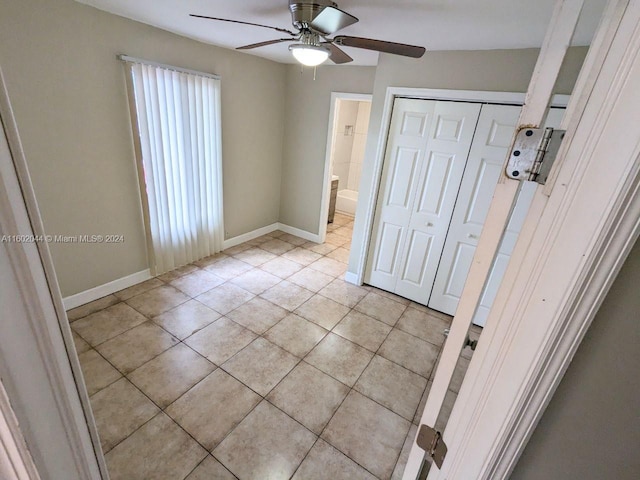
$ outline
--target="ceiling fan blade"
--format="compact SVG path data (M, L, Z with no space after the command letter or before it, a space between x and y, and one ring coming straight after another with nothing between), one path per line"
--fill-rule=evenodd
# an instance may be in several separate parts
M287 33L293 36L297 36L298 34L291 31L287 29L265 25L235 20L220 18L201 15L194 14L190 14L190 16L198 18L220 21L241 24L266 28L278 31L283 33Z
M316 16L310 24L310 27L318 32L325 35L329 35L352 24L357 23L359 19L337 8L331 6L327 6Z
M283 39L278 39L267 41L251 44L235 48L238 50L243 50L256 48L283 42L289 42L297 40L294 38L281 38Z
M338 45L372 50L380 52L406 56L414 58L418 58L422 57L426 50L424 47L410 45L392 42L357 37L343 36L337 36L332 40Z
M333 63L337 64L341 64L348 63L354 60L345 52L334 44L330 42L322 42L321 44L327 46L330 50L330 54L329 58Z

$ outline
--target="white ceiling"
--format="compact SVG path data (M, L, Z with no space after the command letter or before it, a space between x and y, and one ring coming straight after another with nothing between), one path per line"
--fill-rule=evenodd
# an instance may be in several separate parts
M359 23L343 29L340 34L365 37L424 46L429 50L476 50L540 47L556 0L338 0L339 7L360 19ZM282 37L279 32L261 28L189 17L189 13L233 19L291 29L291 17L286 0L77 0L82 3L204 42L223 47L230 48ZM588 45L596 28L606 0L587 0L573 41L573 45ZM294 63L286 44L277 44L245 52L283 63ZM344 47L345 51L355 59L351 65L376 65L378 57L376 52Z

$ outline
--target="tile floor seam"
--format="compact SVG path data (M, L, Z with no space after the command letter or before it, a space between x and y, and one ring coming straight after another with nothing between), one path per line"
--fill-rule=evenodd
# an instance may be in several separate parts
M208 451L207 454L191 471L185 476L181 479L178 480L184 480L190 476L198 467L204 463L204 462L210 454Z
M109 450L103 452L105 455L116 448L120 444L129 438L137 431L149 422L158 415L164 412L162 408L154 402L154 401L132 382L126 377L121 377L126 379L135 388L155 406L160 410L153 415L153 416L130 432L130 433L116 443L113 444ZM169 417L172 421L174 420L170 417Z
M157 407L159 408L161 412L165 412L166 409L181 398L185 394L190 390L194 388L210 375L213 371L206 375L204 377L194 384L185 392L164 408L163 408L144 392L134 383L130 380L129 376L139 368L145 365L177 345L181 343L188 347L188 348L192 350L198 355L204 358L218 369L219 368L249 389L264 400L265 400L275 407L282 411L278 406L274 404L266 398L270 393L278 387L278 386L287 376L292 371L310 354L313 349L308 352L304 357L299 357L279 346L275 344L261 335L259 335L253 340L245 346L239 350L233 355L226 360L223 364L219 365L212 361L208 359L208 358L192 348L187 344L180 340L175 344L163 351L158 354L127 374L124 373L120 370L114 365L105 358L96 350L97 353L102 357L111 365L117 370L121 377L112 382L108 385L95 392L94 392L92 396L108 387L122 378L125 378L137 389ZM223 365L245 349L259 338L263 338L266 341L275 345L279 348L281 348L291 354L298 358L298 361L288 373L283 377L279 380L277 384L273 386L269 392L264 396L257 392L252 388L240 379L236 377L230 372L224 369ZM373 355L356 380L352 387L346 384L332 375L319 369L313 365L305 361L305 363L320 371L326 375L339 382L349 388L349 392L345 396L340 403L340 405L336 408L318 436L320 437L333 417L340 408L340 407L344 401L351 392L352 390L367 398L375 403L397 415L402 418L405 418L400 415L381 403L365 394L365 393L359 391L355 389L355 387L362 376L378 353L378 351L384 342L384 340L375 352L370 351L372 350L364 349L369 352L373 353ZM390 360L385 357L381 357L386 360L393 363L398 366L410 372L415 373L399 364ZM176 424L180 425L171 415L167 414L167 416L173 420ZM119 443L125 440L132 435L135 431L132 432ZM350 340L345 338L345 340L355 345L360 346ZM284 413L298 423L300 423L288 414L285 411ZM334 446L338 450L342 452L345 455L350 458L346 453L341 451L341 450ZM109 451L113 450L117 444L114 444ZM332 333L333 329L330 331L328 331L324 338L330 333ZM243 419L253 411L253 408L252 410L246 414ZM385 338L386 339L389 335L393 329L389 331L389 332ZM246 328L241 325L237 324L242 328ZM414 421L410 420L408 421L412 423ZM215 323L218 319L211 323ZM279 324L282 320L278 321ZM316 345L321 342L317 342L316 344ZM186 337L185 340L190 337ZM222 441L218 442L222 444ZM230 318L229 320L233 322ZM242 422L241 420L238 424ZM231 433L232 429L229 433ZM415 411L414 414L415 417Z
M160 415L164 415L181 430L190 438L195 442L208 453L204 457L198 464L202 462L210 454L209 450L196 439L187 431L174 419L163 410L157 412L154 416L145 422L133 431L125 438L112 447L109 451L113 451L116 447L131 437L139 430L144 426ZM185 477L179 480L184 480Z
M73 331L78 335L94 349L115 338L139 326L147 321L152 321L148 317L129 305L124 301L120 301L110 306L115 306L123 303L125 304L134 310L140 315L141 315L147 320L138 324L133 326L121 332L114 336L94 345L93 345L84 337L76 330L74 328L72 324L70 326ZM103 309L88 315L87 316L100 312L107 309ZM85 316L81 318L86 318Z
M88 396L90 400L94 395L108 387L122 378L126 376L118 369L96 349L92 347L92 349L87 351L89 351L94 350L101 358L117 371L120 376L120 377L112 382L96 391L92 394L86 396ZM85 383L85 388L86 386L86 381ZM81 364L81 368L82 370L82 366ZM83 372L83 376L84 378L84 374Z
M142 394L157 407L161 410L155 414L155 415L135 429L133 431L120 441L112 446L109 452L116 448L116 446L122 443L126 440L132 436L145 425L158 416L158 415L163 414L165 415L182 430L194 441L208 453L202 460L203 461L209 453L213 456L212 452L207 448L182 426L179 422L166 412L166 408L167 410L171 404L164 408L164 409L155 403L153 399L152 399L139 388L129 380L127 379L135 388L139 390ZM207 375L191 388L193 388L202 381L209 376L212 372ZM172 403L172 404L176 402L181 396ZM235 426L233 430L232 428L229 433L235 429ZM252 412L255 407L251 409Z
M288 479L294 478L296 473L300 468L303 464L306 459L315 446L320 440L326 443L339 452L354 463L360 467L375 478L376 480L380 480L380 478L371 472L362 465L355 460L350 457L328 441L328 440L322 438L318 435L314 443L307 453L303 459L298 465L293 473ZM344 480L342 479L334 479L337 480Z
M329 442L328 439L323 438L322 435L331 421L338 411L346 399L351 393L353 391L361 395L393 413L402 419L407 420L407 419L400 415L395 412L389 408L381 404L375 400L364 394L354 389L360 379L371 363L384 343L395 327L393 327L386 336L372 357L367 365L362 371L358 378L355 382L346 396L345 396L340 405L326 424L322 431L318 436L318 438L321 438L353 461L355 462L355 460L349 456L346 452L344 452L334 445ZM392 476L402 453L402 448L404 445L403 441L403 445L400 449L396 458L392 472ZM413 419L408 420L409 425L408 431L404 433L405 441L413 423ZM397 364L397 365L410 371L401 365ZM396 364L390 360L385 358L380 355L383 358ZM365 470L369 471L365 467L361 465ZM371 472L369 472L377 478L379 478ZM419 408L419 402L418 405L416 408ZM423 390L421 397L424 392ZM428 385L428 379L427 382ZM415 411L414 414L415 417Z
M220 368L217 364L213 362L181 341L179 342L150 360L147 362L141 365L127 375L122 374L126 378L140 390L142 390L128 377L136 371L155 359L156 358L172 349L181 344L185 346L191 350L196 354L201 357L208 362L212 364L215 368L210 372L191 386L177 398L165 407L164 408L154 401L150 396L143 392L151 401L163 411L169 408L169 406L176 402L178 400L185 394L194 388L216 370ZM171 418L174 419L170 415L166 414Z
M211 450L207 449L182 427L178 421L165 412L168 408L208 377L212 372L206 375L197 382L192 385L176 399L173 400L170 404L163 408L147 395L130 380L131 374L140 368L181 343L196 355L205 359L214 367L214 371L220 369L232 378L233 378L250 391L255 393L260 400L257 405L244 415L239 421L225 436L216 446L221 444L255 409L260 403L264 400L278 411L282 413L315 436L315 440L302 459L295 468L291 476L294 476L314 448L325 432L327 427L340 409L347 397L355 391L358 394L409 423L409 429L411 429L413 424L413 420L408 420L401 415L356 389L356 386L361 379L364 373L370 366L374 358L378 355L395 365L411 373L415 374L417 373L379 354L380 349L394 330L400 331L405 334L430 344L438 349L438 355L442 348L442 345L437 345L414 335L397 326L399 320L405 313L412 304L405 304L387 296L379 295L404 307L398 318L393 326L387 325L391 328L375 351L366 348L333 331L343 321L346 316L353 312L357 312L360 314L368 315L355 309L364 301L369 292L377 293L375 287L365 286L360 287L366 287L367 293L357 301L353 307L345 306L349 309L345 314L341 316L332 328L328 329L296 313L302 307L309 302L317 295L327 300L343 306L345 305L319 292L309 290L305 287L290 281L288 282L308 292L311 296L305 300L294 309L285 308L286 315L260 334L252 333L257 336L250 342L227 359L220 365L210 360L205 356L184 342L200 331L206 328L222 318L225 318L241 328L250 331L252 330L226 316L229 313L236 311L251 300L245 301L227 313L223 314L205 304L204 305L221 316L212 322L194 331L187 337L180 339L161 325L153 321L156 317L179 307L188 301L195 300L201 304L197 297L218 287L225 284L231 284L253 295L252 299L255 298L260 298L268 302L273 303L260 295L281 283L297 273L298 272L291 273L283 277L272 273L262 268L267 262L275 259L282 258L288 261L293 262L300 267L299 271L324 258L329 258L334 262L332 265L339 263L345 265L349 265L346 263L328 256L331 252L320 254L318 258L312 262L305 265L282 255L296 248L304 248L311 251L310 248L302 247L310 242L304 242L300 245L290 244L292 248L284 252L277 254L261 248L260 245L252 245L244 251L254 248L275 256L271 259L257 265L253 265L246 262L250 269L227 278L222 283L196 296L183 292L178 288L174 287L169 283L156 277L162 283L171 287L185 295L188 299L173 306L169 309L151 318L128 304L126 300L117 302L126 304L145 318L145 322L149 321L166 333L173 339L177 341L177 343L164 350L146 361L131 372L125 374L98 352L96 348L103 343L94 346L90 345L90 350L94 350L103 359L117 371L120 377L115 381L95 392L94 395L123 378L129 382L156 406L160 410L152 419L157 417L159 413L163 413L175 424L208 453L203 457L187 475L187 476L197 469L210 455L222 464L226 469L230 471L222 461L213 455L214 446ZM283 381L285 381L294 370L300 366L302 362L349 389L326 422L318 435L292 416L270 401L267 397L280 386ZM225 370L223 365L255 342L259 338L296 357L297 361L279 381L263 395L260 394L247 385L241 380ZM352 386L346 384L315 366L308 363L305 360L321 341L322 342L330 332L357 347L362 348L367 352L372 355L356 379ZM266 334L291 314L298 315L306 321L319 326L326 332L319 341L315 342L312 348L304 356L298 356L285 347L276 344L265 337ZM254 269L274 276L278 278L278 282L266 289L257 295L241 286L231 282L236 278L245 273ZM357 462L325 439L321 439L337 451L375 477L378 478ZM330 277L332 282L342 278L345 274L333 275L314 268L313 270ZM147 421L132 432L120 442L112 447L112 449L130 437L149 421ZM403 449L401 448L395 461L392 472L395 470ZM171 281L199 271L198 270L180 274ZM424 377L423 375L417 374L422 378L426 380L425 389L421 394L421 398L424 396L424 392L428 386L429 379ZM74 320L74 322L85 318L93 313L104 310L109 307L106 307ZM237 261L243 262L240 258L234 256L238 254L232 254L223 258L233 258ZM138 326L135 326L120 333L113 338L115 338ZM202 268L197 265L193 265L200 270L206 270L206 268ZM409 432L405 432L403 446L407 436ZM87 340L76 332L82 340ZM414 413L414 418L419 406L419 404ZM141 295L148 292L142 292L138 295ZM160 285L154 288L158 288L162 285ZM378 321L375 317L371 317Z
M446 337L442 344L439 345L432 342L428 340L426 340L411 333L399 327L393 327L411 336L438 348L441 349L443 348L444 344L446 341Z
M155 354L143 363L135 367L134 369L127 373L124 372L114 365L114 368L125 377L132 373L139 368L145 365L156 358L177 345L183 342L174 335L155 323L151 320L147 318L147 322L143 322L143 323L134 327L128 331L132 330L136 328L145 323L150 322L154 325L161 329L170 336L178 341L159 353ZM115 339L128 332L124 332L109 340Z
M318 436L318 438L321 438L353 461L357 463L355 459L351 458L349 454L343 451L335 445L331 444L329 440L323 437L322 436L327 428L331 421L340 409L346 400L353 391L362 395L360 392L357 392L354 388L357 383L364 372L368 367L376 354L374 354L371 358L354 383L350 388L349 392L345 396L340 403L340 404L333 414L326 423L322 430ZM361 465L365 470L369 471L365 467ZM365 395L362 396L369 398ZM386 409L387 407L382 406ZM378 476L374 475L376 478ZM374 474L371 471L370 473ZM375 400L369 399L373 401ZM391 412L394 413L396 412ZM395 469L395 464L394 467Z
M287 351L287 352L297 358L298 360L294 366L267 392L264 396L256 391L240 379L236 377L230 372L224 369L222 365L219 367L226 373L231 376L238 381L258 395L265 399L275 389L304 359ZM257 336L254 340L244 347L231 357L224 362L225 363L229 361L242 351L246 349L250 345L255 342L258 338L262 338L266 341L270 343L283 350L285 349L281 347L261 336Z
M182 292L174 287L167 284L165 286L169 286L180 292L182 294L188 297L188 299L175 305L168 309L154 316L159 316L184 304L193 299L193 298ZM146 318L150 321L154 320L133 306L127 303L128 299L121 303L125 303L130 307L138 313ZM141 295L148 293L149 292L145 292L140 294ZM135 298L134 296L130 298ZM158 288L160 287L155 287Z

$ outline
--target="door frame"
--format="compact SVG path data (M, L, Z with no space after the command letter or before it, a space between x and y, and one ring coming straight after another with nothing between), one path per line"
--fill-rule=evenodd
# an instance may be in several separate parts
M538 189L474 357L445 431L445 438L452 448L442 470L432 469L428 479L460 478L505 479L512 471L624 261L640 234L640 127L634 120L640 107L640 93L634 88L640 81L640 3L615 0L609 2L580 76L580 88L570 104L566 135L554 169L555 183Z
M372 102L373 94L331 92L330 107L327 138L322 192L321 207L318 231L318 243L324 243L326 238L327 228L327 222L330 199L331 187L331 180L333 169L333 156L336 136L335 134L336 116L338 112L336 107L338 100L357 101L367 101Z
M444 433L449 452L442 469L431 468L429 480L452 478L503 479L512 471L605 296L640 232L640 125L633 121L640 106L640 92L633 88L640 80L640 4L626 0L611 0L606 7L599 29L592 43L568 109L567 133L553 170L552 183L538 189L473 359ZM477 264L489 262L488 249L499 241L502 220L508 218L507 205L516 193L515 183L504 179L496 194L483 236L485 258ZM540 85L533 85L529 108L521 124L538 124L544 111L545 96ZM457 314L465 320L472 315L474 294L481 286L477 274L465 287L465 312L459 306ZM552 69L545 62L561 63L560 42L546 52L554 57L541 63L548 90L553 86ZM552 23L558 33L563 31L559 18L568 10L577 7L578 0L559 0ZM415 466L406 469L404 479L414 479ZM452 343L462 345L464 333Z
M359 202L365 203L366 207L362 215L364 223L362 247L356 257L355 272L347 271L346 280L358 285L362 285L365 277L368 256L372 252L371 243L376 212L377 201L382 183L382 175L394 103L396 98L409 98L423 100L450 101L456 101L513 105L520 106L524 105L526 94L515 92L483 91L439 89L404 87L387 87L383 109L380 132L385 132L378 137L373 167L373 185L367 198L359 198ZM551 106L566 108L570 99L570 95L557 94L552 97Z
M4 438L11 438L19 445L21 438L25 437L26 447L43 477L49 477L47 461L57 454L73 457L73 468L81 479L109 479L108 473L80 364L64 306L48 245L51 236L46 235L41 218L1 68L0 69L0 135L6 142L9 153L0 157L0 193L0 229L5 234L17 232L27 237L31 235L42 240L6 244L10 272L3 272L10 280L14 280L22 295L15 301L25 314L7 336L0 337L0 358L4 350L19 345L25 352L34 352L27 363L16 356L0 359L0 369L10 406L18 419L22 419L22 426L11 420L11 414L5 404L0 410L9 432ZM29 427L30 423L42 419L44 414L50 419L50 433ZM27 452L23 450L21 454L22 466L29 471L30 467ZM29 396L35 402L20 402L25 395ZM52 431L56 436L57 443L51 444Z

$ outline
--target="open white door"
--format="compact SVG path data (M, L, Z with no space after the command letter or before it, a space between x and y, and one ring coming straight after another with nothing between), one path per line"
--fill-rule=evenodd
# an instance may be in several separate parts
M521 106L488 104L482 106L480 116L447 236L429 302L429 308L454 316L472 262L477 244L493 197L493 193L503 170L503 165L516 129L516 125L521 111ZM473 320L474 325L484 326L518 236L523 224L537 186L534 182L524 182L491 270L476 313ZM559 128L564 114L565 108L551 108L547 114L544 127Z
M520 190L520 182L508 179L503 172L498 183L462 294L449 336L442 352L439 364L420 423L429 426L434 426L441 408L470 325L475 315L502 238L509 221L515 201ZM525 102L517 124L523 128L542 125L546 112L551 101L553 88L565 55L568 48L582 8L583 0L558 0L530 83ZM425 452L414 442L404 474L404 480L415 480L419 475L423 462ZM429 479L462 477L440 477L438 469L434 467L429 472ZM478 358L478 351L471 362L470 370ZM466 478L481 478L478 476L467 476ZM467 472L474 470L470 467Z

